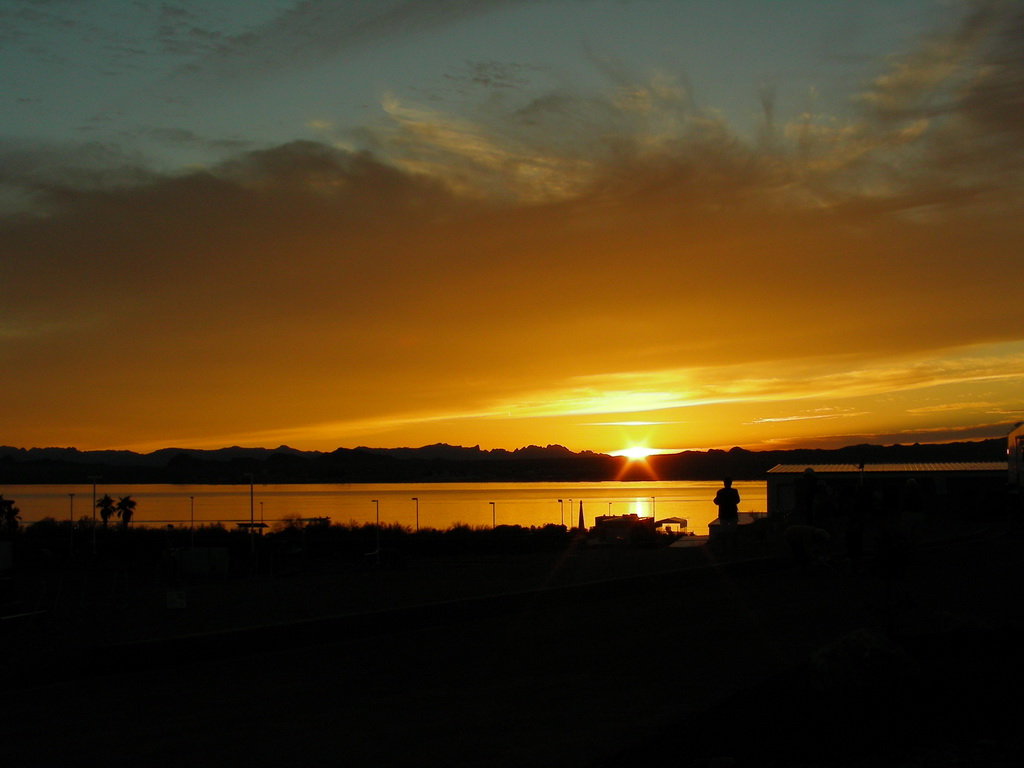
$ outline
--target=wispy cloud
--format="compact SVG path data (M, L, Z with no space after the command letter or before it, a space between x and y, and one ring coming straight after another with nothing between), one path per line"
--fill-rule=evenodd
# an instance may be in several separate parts
M779 360L768 366L774 375L755 378L743 376L741 366L594 375L567 379L563 387L537 392L519 392L516 401L497 401L480 411L465 414L474 417L497 414L513 418L534 418L570 415L648 413L726 403L773 403L861 398L956 385L974 388L987 382L1024 380L1024 351L1002 357L976 356L968 348L948 357L914 361L881 361L849 371L828 370L820 362L812 367L793 360ZM759 424L861 417L866 414L856 409L818 408L791 415L761 417L751 422ZM911 411L918 412L977 408L980 404L952 403ZM618 424L669 423L665 421L633 421L614 422ZM840 367L841 360L831 364Z
M395 97L386 97L382 105L392 124L374 130L364 129L359 136L365 140L370 137L371 145L385 154L390 161L410 172L436 178L460 194L528 202L567 198L579 193L593 177L593 163L582 158L539 152L537 147L495 133L492 126L477 124L432 110L403 105Z
M435 0L427 4L416 0L377 0L371 3L335 2L331 0L311 0L293 5L258 27L228 38L220 39L200 58L189 61L167 84L175 90L180 89L185 81L215 83L220 88L285 71L302 71L316 66L328 59L338 59L371 45L385 44L427 31L436 30L468 18L484 15L505 7L530 4L542 0ZM175 44L195 37L194 27L185 26L175 32L172 39Z
M684 421L637 421L620 421L594 422L586 423L585 426L591 426L604 427L608 426L617 427L632 427L669 425L687 423Z
M806 421L829 420L843 418L853 418L865 415L864 412L860 412L848 411L844 412L838 411L830 412L813 412L809 413L805 412L793 415L774 417L766 417L753 420L750 424L773 424Z
M934 405L908 409L906 413L915 414L921 414L942 413L967 410L987 410L997 406L995 403L987 402L957 402L955 403L945 403Z

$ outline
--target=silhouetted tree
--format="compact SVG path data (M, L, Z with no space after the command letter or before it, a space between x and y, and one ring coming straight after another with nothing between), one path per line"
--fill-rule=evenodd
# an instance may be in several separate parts
M16 506L14 499L5 499L0 493L0 523L13 539L13 537L18 528L18 522L20 519L20 509Z
M116 505L115 500L106 493L103 497L96 502L96 507L99 512L104 527L105 529L110 518L114 513Z
M120 498L116 505L116 515L121 518L123 531L127 529L135 510L136 505L136 501L129 496L125 496Z

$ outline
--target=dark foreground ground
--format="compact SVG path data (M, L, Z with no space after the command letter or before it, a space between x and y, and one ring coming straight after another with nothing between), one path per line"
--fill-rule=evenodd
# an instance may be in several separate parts
M169 608L163 586L132 574L91 570L46 586L60 595L45 618L4 623L1 692L4 765L204 766L209 765L490 766L1015 766L1021 764L1019 653L1024 602L1024 563L1020 536L992 527L951 539L936 534L917 551L907 581L889 585L873 568L799 570L777 542L761 542L728 559L704 548L685 550L574 549L566 553L412 563L406 568L202 581L186 585L184 604Z

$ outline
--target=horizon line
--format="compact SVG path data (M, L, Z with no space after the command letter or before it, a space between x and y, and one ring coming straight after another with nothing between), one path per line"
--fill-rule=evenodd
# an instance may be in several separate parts
M329 450L295 448L285 444L274 447L259 446L225 445L215 448L199 448L170 445L148 451L126 448L91 448L81 449L74 446L40 446L24 447L0 444L0 450L6 449L25 452L36 451L68 451L80 453L128 453L144 456L167 451L214 452L235 450L246 451L278 451L285 450L299 453L328 454L343 450L354 451L416 451L433 448L446 448L469 451L476 450L482 453L500 452L514 453L531 449L560 449L577 456L583 454L603 455L613 458L628 458L631 448L602 451L587 449L575 451L559 443L545 445L531 444L512 449L502 448L481 448L479 444L469 446L439 442L416 446L395 446L391 447L359 445L354 447L339 446ZM753 448L742 446L671 449L649 448L647 458L694 453L727 452L738 450L754 453L768 453L807 450L836 451L864 446L885 448L896 447L930 446L980 443L1004 439L997 436L972 440L952 440L881 443L861 442L844 444L833 447L809 446L797 446L782 448Z

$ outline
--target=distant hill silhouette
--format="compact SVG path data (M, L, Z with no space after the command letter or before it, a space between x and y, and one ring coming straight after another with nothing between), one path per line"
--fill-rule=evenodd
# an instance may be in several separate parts
M782 451L749 451L738 447L730 450L693 451L648 457L647 464L589 451L577 453L559 445L529 446L510 451L438 444L415 448L340 448L332 452L302 451L283 446L274 449L233 447L211 450L167 448L145 454L128 451L80 451L74 448L25 448L0 447L0 484L88 484L90 476L100 476L104 483L248 483L250 474L257 483L479 482L650 480L716 480L728 475L738 479L761 479L775 464L885 463L1005 460L1005 439L996 438L984 441L921 445L856 445L833 450L801 449Z

